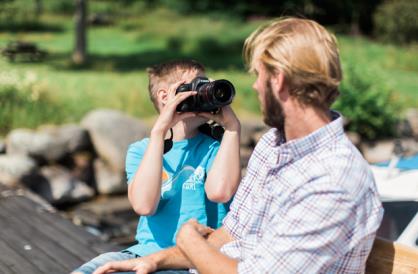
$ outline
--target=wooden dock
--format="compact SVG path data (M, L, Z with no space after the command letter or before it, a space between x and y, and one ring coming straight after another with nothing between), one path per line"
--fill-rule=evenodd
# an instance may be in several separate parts
M36 195L26 190L20 189L10 189L0 184L0 273L9 274L20 273L31 274L48 273L52 274L69 273L78 266L101 253L120 250L120 247L104 242L99 238L89 233L82 227L77 226L61 216L48 204Z

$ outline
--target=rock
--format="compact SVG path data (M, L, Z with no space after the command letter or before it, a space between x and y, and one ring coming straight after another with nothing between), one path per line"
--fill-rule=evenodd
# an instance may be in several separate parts
M2 139L0 139L0 154L5 154L6 152L6 144L4 140Z
M104 161L100 159L96 159L94 162L94 167L96 179L96 183L97 191L101 194L112 194L125 193L127 189L127 185L124 173L117 171L112 170Z
M408 123L413 135L417 140L418 138L418 109L408 109L406 112L405 117Z
M23 154L31 156L35 158L39 158L43 159L47 161L53 161L57 160L61 158L65 155L66 151L66 146L65 142L61 139L59 135L55 133L43 131L44 132L37 132L32 130L26 129L16 129L11 132L7 137L6 145L6 149L8 154Z
M27 156L23 155L0 155L0 183L10 186L15 186L20 181L22 177L33 172L37 166L34 160Z
M414 155L418 153L418 141L417 141L413 138L404 138L400 140L401 145L403 154L403 156L410 156Z
M361 146L361 150L364 157L369 163L375 163L390 160L391 157L395 146L393 140L383 140L385 141L380 141L373 143L363 143Z
M258 132L263 132L268 127L260 120L261 121L255 120L246 120L248 121L243 121L241 125L241 145L245 146L254 147L255 145L254 135Z
M418 143L412 138L405 138L403 139L398 139L378 141L374 143L369 143L365 142L361 144L360 148L366 160L371 163L375 163L390 160L393 154L399 154L403 156L409 156L418 153Z
M72 218L74 223L81 225L92 227L100 231L99 235L104 239L119 243L125 245L131 245L134 241L134 237L136 233L136 228L138 221L138 217L132 209L126 194L122 196L103 196L91 201L77 205L71 213Z
M60 137L65 142L68 153L72 153L85 150L91 150L92 146L87 130L78 125L74 124L69 124L61 126L57 129Z
M90 186L94 189L96 189L96 183L94 171L93 160L94 162L93 156L91 153L87 152L78 152L71 155L72 164L71 169L71 174L76 178L81 181L85 182L88 186Z
M346 135L351 142L357 147L359 147L361 143L361 137L358 133L354 132L346 132Z
M253 149L251 148L241 147L240 149L241 163L241 167L246 167L248 166L248 162L250 158L253 151Z
M99 156L107 162L113 169L115 171L124 172L125 158L128 147L133 142L148 136L148 129L142 122L119 111L113 110L96 110L87 114L82 120L81 125L88 130L95 149Z
M94 196L94 190L86 185L85 183L78 180L73 176L71 174L69 170L63 167L55 165L56 166L48 166L42 167L38 173L31 174L22 178L22 183L30 189L35 192L53 205L58 205L66 203L71 203L83 201Z

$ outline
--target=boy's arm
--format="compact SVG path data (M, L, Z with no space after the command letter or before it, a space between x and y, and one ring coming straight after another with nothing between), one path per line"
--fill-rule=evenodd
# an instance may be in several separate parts
M197 93L195 92L183 92L175 94L176 88L183 82L179 82L170 86L168 92L168 98L167 102L162 109L158 118L151 131L150 140L143 158L134 176L133 181L129 184L128 191L128 198L135 212L140 215L153 215L159 203L161 193L162 173L162 160L164 145L164 138L167 131L179 121L195 115L194 113L177 113L176 110L177 105L188 97Z
M205 190L209 199L216 202L225 202L229 201L236 191L241 178L240 155L240 135L241 127L239 121L230 107L226 105L218 114L200 113L200 115L213 120L224 127L225 129L221 144L211 168L205 183Z

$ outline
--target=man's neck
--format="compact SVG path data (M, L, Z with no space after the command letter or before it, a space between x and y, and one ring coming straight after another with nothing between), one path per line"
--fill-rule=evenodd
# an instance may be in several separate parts
M287 110L287 113L284 128L285 136L287 141L302 138L308 135L322 127L331 122L331 117L329 112L319 110L312 107L305 107L299 105L295 107Z

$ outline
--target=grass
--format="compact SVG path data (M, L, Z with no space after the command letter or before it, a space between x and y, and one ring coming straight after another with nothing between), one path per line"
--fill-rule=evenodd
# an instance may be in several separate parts
M0 127L0 134L11 128L23 126L33 127L46 122L52 123L78 121L90 110L96 108L113 108L122 110L140 118L147 118L156 114L148 98L146 67L155 63L174 58L195 58L207 66L209 76L215 79L224 78L231 80L235 84L237 91L237 97L233 105L241 117L259 114L257 98L251 88L254 77L247 74L242 63L241 52L243 40L262 22L242 22L234 19L199 16L182 16L164 9L145 12L134 17L119 18L114 26L89 28L88 35L90 62L82 67L75 67L70 61L74 35L72 17L45 15L40 19L44 26L33 32L0 32L0 48L12 40L23 40L36 42L39 47L48 51L50 55L46 61L38 63L28 63L22 62L10 63L4 59L0 59L0 73L8 72L21 76L30 73L35 74L38 84L48 91L57 112L55 120L51 114L35 116L30 123L25 121L24 117L7 127ZM418 107L418 60L414 57L418 55L418 46L400 47L385 45L364 39L339 36L343 63L348 63L375 72L377 81L383 79L386 85L395 91L405 107Z

